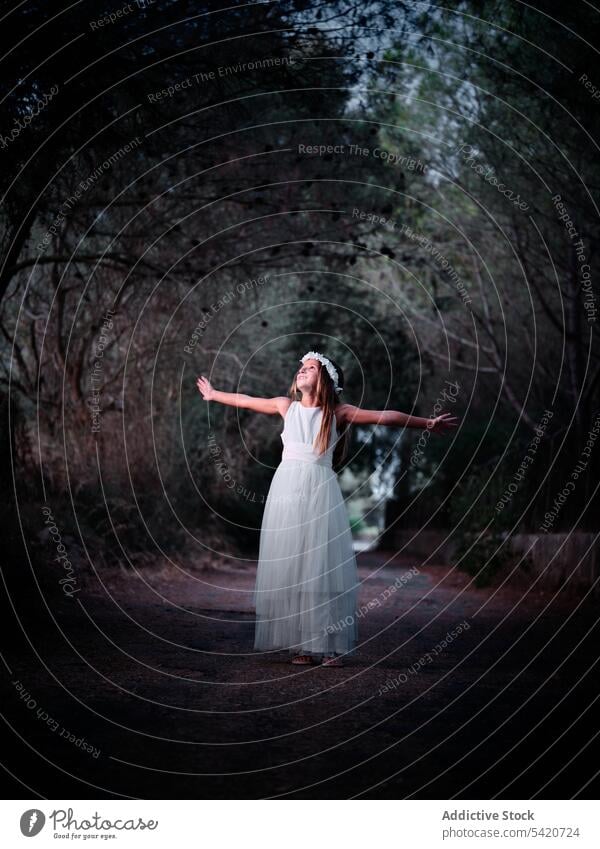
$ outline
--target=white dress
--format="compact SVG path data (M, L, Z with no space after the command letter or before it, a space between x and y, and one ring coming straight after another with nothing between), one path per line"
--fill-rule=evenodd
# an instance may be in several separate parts
M322 414L321 407L309 408L294 400L286 412L282 434L283 448L281 461L275 471L266 500L260 536L259 557L254 595L256 610L255 649L265 651L286 649L290 652L318 655L338 653L352 654L357 641L356 601L358 586L357 568L347 510L332 462L333 452L338 434L334 417L329 447L320 457L312 446L319 431Z

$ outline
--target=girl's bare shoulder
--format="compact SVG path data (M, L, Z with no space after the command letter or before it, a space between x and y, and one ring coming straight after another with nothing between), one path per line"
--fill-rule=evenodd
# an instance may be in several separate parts
M293 402L288 396L279 396L275 399L278 411L282 418L284 418L289 408Z

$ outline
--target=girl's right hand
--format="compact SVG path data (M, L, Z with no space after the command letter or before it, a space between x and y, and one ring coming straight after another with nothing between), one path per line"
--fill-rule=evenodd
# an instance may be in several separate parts
M197 386L202 395L204 400L208 401L212 400L215 391L213 387L206 377L202 376L197 379Z
M430 419L428 421L427 429L435 433L444 433L447 428L457 427L458 418L449 413L445 413Z

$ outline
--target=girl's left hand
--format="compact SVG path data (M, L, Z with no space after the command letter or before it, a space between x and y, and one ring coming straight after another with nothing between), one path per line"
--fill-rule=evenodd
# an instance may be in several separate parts
M203 375L197 379L196 384L199 390L202 395L204 400L209 401L213 398L214 394L214 388L206 377Z
M458 423L458 418L448 413L446 413L428 420L427 429L435 433L444 433L449 428L456 427Z

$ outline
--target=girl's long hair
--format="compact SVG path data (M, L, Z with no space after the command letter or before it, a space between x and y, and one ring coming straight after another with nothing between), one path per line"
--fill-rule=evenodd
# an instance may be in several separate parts
M314 447L320 455L329 448L329 439L335 414L335 409L342 403L339 396L334 389L334 384L325 366L319 362L319 372L316 393L317 406L321 407L323 412L320 429L315 439ZM332 464L335 471L339 470L348 454L350 432L348 423L344 423L338 432L338 436L332 458ZM288 394L293 401L301 401L302 393L298 390L295 375ZM341 367L330 356L328 358L338 372L338 384L340 388L344 388L344 376Z

